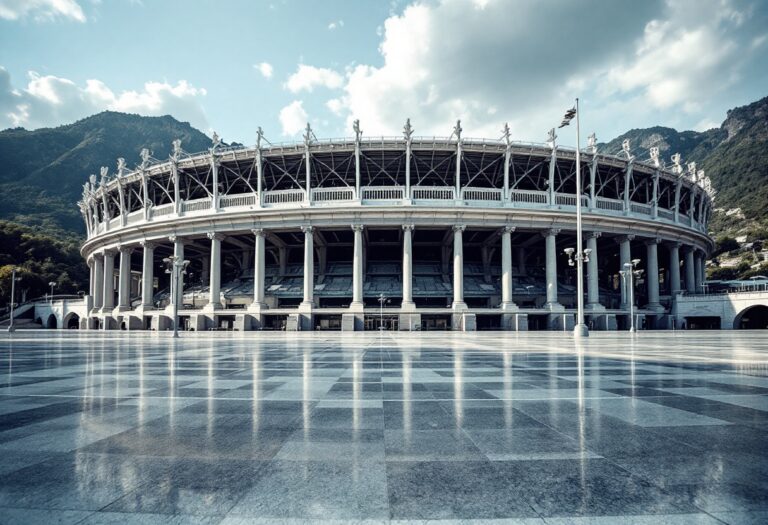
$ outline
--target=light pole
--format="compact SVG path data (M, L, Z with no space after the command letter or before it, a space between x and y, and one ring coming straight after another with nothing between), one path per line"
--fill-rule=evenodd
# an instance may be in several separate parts
M8 332L12 332L16 329L13 325L14 320L15 292L15 282L21 280L21 278L17 278L16 275L17 268L13 266L12 270L11 291L10 314L10 320L8 330Z
M54 287L56 286L56 282L55 282L52 281L47 284L49 285L51 289L50 296L50 303L52 306L54 291Z
M178 299L179 299L177 291L181 274L187 274L186 269L190 262L187 260L181 260L177 255L171 255L170 257L162 259L166 266L166 273L171 275L171 302L173 306L173 337L178 339Z
M579 337L588 337L589 331L584 321L583 275L583 263L588 261L588 251L582 249L582 225L581 200L582 194L580 152L579 99L576 97L574 108L566 112L560 128L567 126L575 116L576 122L576 174L575 178L576 190L575 190L577 218L576 239L576 249L568 248L566 252L570 250L569 257L574 258L577 269L577 321L574 331L574 336ZM572 267L574 264L573 260L569 258L569 263Z
M390 301L385 294L381 293L378 297L378 300L380 304L380 323L379 330L382 331L384 330L383 319L383 308L385 303L389 303Z
M629 332L633 333L636 332L635 324L634 305L634 281L635 277L639 278L644 273L642 269L636 269L636 268L640 261L639 259L634 259L629 263L624 263L624 270L620 271L622 278L623 284L625 287L629 286L630 318L630 327Z

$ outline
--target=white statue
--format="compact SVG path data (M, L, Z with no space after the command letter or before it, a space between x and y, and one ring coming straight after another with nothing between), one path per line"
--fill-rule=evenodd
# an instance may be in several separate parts
M680 153L676 153L672 155L671 159L674 165L674 166L673 170L678 174L682 173L682 168L681 164L682 160Z
M622 150L628 159L632 159L630 147L630 143L629 139L624 139L622 142Z
M355 134L356 140L356 141L360 141L361 135L362 135L362 131L360 128L360 123L359 119L355 119L353 122L353 130Z
M651 147L650 150L650 156L653 163L655 167L660 167L660 151L658 147Z
M461 121L457 119L457 122L452 133L456 136L458 141L461 141L461 134L463 130L461 127Z
M261 148L261 144L264 134L262 128L259 126L257 129L257 135L256 148L260 150Z
M403 129L403 133L405 138L408 143L410 143L413 133L413 129L411 125L410 118L407 118L406 123Z
M147 148L143 148L140 153L140 157L142 160L141 168L146 168L149 163L150 159L150 153L148 149Z
M174 159L178 159L182 151L181 146L181 140L177 138L172 143L172 155Z
M555 146L555 142L557 138L556 131L555 133L555 128L551 128L548 133L548 137L547 142L550 146L554 148Z
M305 144L305 146L309 146L311 143L313 134L311 128L310 123L307 123L305 130L305 134L303 136Z
M505 141L506 145L509 146L510 144L510 138L511 134L509 125L505 121L502 131L503 134L502 137Z
M212 149L216 149L221 143L221 139L218 134L214 131L212 137Z
M124 158L121 157L117 159L117 167L118 177L122 177L124 174L126 167L126 163Z
M588 137L587 142L587 147L589 152L593 154L597 153L597 142L596 135L593 131Z

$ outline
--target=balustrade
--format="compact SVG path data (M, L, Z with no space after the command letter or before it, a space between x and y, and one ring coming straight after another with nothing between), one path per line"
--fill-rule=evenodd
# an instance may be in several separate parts
M184 213L188 213L192 212L203 211L211 209L211 205L212 203L210 197L205 197L207 198L196 199L182 202L181 211Z
M404 186L367 186L361 188L362 196L362 200L401 200L405 198Z
M652 215L652 206L647 204L637 203L633 202L631 205L631 212L647 215Z
M264 205L269 206L277 206L298 203L302 202L304 199L305 191L302 189L288 189L286 190L277 190L264 192Z
M255 193L244 193L242 194L236 194L221 196L219 201L221 209L243 207L252 207L257 205L258 199L258 195Z
M461 190L462 199L468 201L497 202L502 202L502 190L495 188L466 187Z
M431 186L413 186L411 189L413 200L455 200L455 188L451 187Z
M596 205L597 209L622 212L624 204L622 200L602 197L596 197Z
M355 199L355 190L351 187L331 187L327 188L315 188L311 189L312 203L324 203L338 201L351 201Z
M525 205L548 204L549 200L548 192L537 190L523 190L515 189L510 191L509 200L517 204Z

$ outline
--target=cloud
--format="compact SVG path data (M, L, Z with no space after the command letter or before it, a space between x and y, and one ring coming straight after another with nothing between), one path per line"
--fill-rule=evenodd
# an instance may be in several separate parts
M328 30L333 31L339 28L345 27L344 26L344 21L340 19L332 22L327 25Z
M272 78L273 74L273 66L266 62L262 62L253 66L258 70L261 75L265 78L268 79Z
M31 17L38 22L54 20L60 18L68 19L80 22L86 22L86 17L81 7L76 0L0 0L0 18L8 20L18 20Z
M279 114L279 118L282 128L282 134L286 136L296 135L302 131L309 119L308 115L303 106L303 101L299 100L295 100L281 109Z
M358 117L369 134L399 133L406 118L410 117L418 134L448 135L456 119L460 118L467 135L497 137L504 122L510 122L515 139L541 141L577 96L581 96L586 124L608 139L630 127L657 124L691 126L721 118L724 109L714 99L725 87L737 84L741 74L755 70L755 61L759 60L766 19L763 4L737 0L657 0L642 2L586 0L582 2L521 0L517 2L486 0L475 2L472 8L456 0L444 0L431 3L414 3L385 21L379 48L382 64L359 64L348 67L340 94L325 103L328 110L345 118L347 128Z
M87 80L84 86L80 86L71 80L50 75L43 76L35 72L30 72L27 86L18 90L13 87L10 75L6 69L0 67L0 128L22 126L29 129L53 126L71 122L103 110L110 110L149 115L161 115L170 114L178 119L188 121L198 128L207 129L207 118L199 100L206 95L205 89L194 87L183 79L174 85L166 82L146 82L141 90L128 90L116 93L103 82L95 79Z
M300 64L296 72L290 75L285 85L286 89L292 93L298 93L302 91L312 92L316 86L332 89L340 88L344 82L343 77L338 73L330 69L325 68L321 68Z

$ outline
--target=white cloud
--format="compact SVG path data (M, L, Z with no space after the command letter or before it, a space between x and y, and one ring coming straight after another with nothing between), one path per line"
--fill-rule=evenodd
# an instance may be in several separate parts
M282 128L282 134L288 136L296 135L303 130L309 118L307 113L303 107L303 101L299 100L295 100L281 109L279 114L279 118Z
M533 0L513 2L477 0L472 10L458 0L439 0L433 3L416 2L385 20L380 45L381 65L360 64L349 67L344 78L343 93L326 102L327 109L346 118L345 128L358 117L369 134L399 133L406 118L410 117L418 134L448 135L456 119L461 118L466 135L496 137L504 121L508 121L516 139L542 141L578 95L585 105L582 122L608 139L630 128L658 124L691 127L698 123L716 121L732 103L715 106L715 98L725 87L738 83L741 72L754 71L761 49L765 15L758 16L746 0L660 0L631 3L597 1L543 3ZM563 133L563 143L574 142L569 133ZM305 87L296 81L294 93Z
M30 72L27 86L18 90L13 87L9 73L0 66L0 127L21 126L30 129L65 124L103 110L110 110L148 115L162 115L169 114L180 120L188 121L198 128L207 129L207 118L199 100L206 95L205 89L194 87L183 79L174 85L166 82L146 82L141 90L128 90L116 93L103 82L95 79L87 80L83 88L71 80L50 75L43 76L35 72Z
M344 21L340 19L339 19L328 24L327 28L331 31L344 27Z
M296 72L290 75L285 85L286 89L293 93L304 91L312 92L315 87L323 87L331 89L336 89L341 87L344 81L343 77L338 73L330 69L325 68L321 68L300 64Z
M0 0L0 18L8 20L18 20L30 17L39 22L53 20L59 18L69 19L80 22L86 22L86 17L81 7L76 0Z
M262 62L253 66L255 67L263 77L268 79L272 78L273 74L273 67L270 63Z

